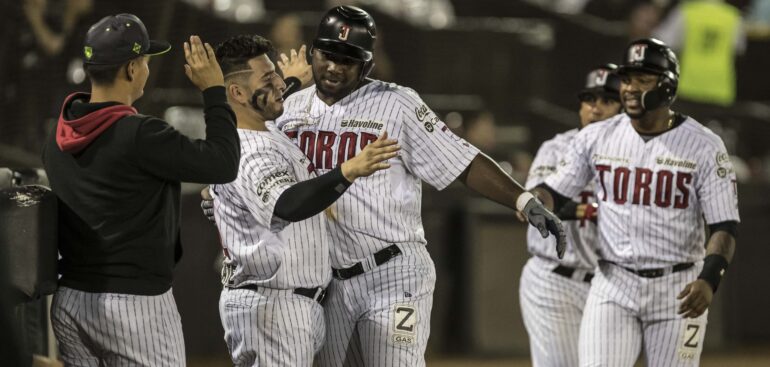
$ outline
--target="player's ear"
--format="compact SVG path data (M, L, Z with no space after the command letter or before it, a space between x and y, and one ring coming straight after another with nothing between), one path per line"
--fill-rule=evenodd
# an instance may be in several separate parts
M245 94L245 92L241 86L236 83L229 83L227 86L227 96L229 100L235 101L239 103L246 103L248 98Z

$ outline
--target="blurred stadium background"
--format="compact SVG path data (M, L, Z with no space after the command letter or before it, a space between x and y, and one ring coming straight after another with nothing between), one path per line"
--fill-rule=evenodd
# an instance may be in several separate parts
M587 70L599 64L619 61L628 40L652 34L678 1L586 0L165 0L146 1L66 0L4 0L0 6L0 117L0 166L15 170L41 167L40 146L54 125L62 98L72 91L88 89L80 60L82 37L88 26L106 14L132 12L144 20L152 37L169 40L175 47L169 54L152 59L145 95L135 105L141 113L161 116L192 137L203 133L199 94L183 74L182 42L193 33L214 44L238 33L257 33L272 39L281 52L311 42L317 23L325 9L341 3L356 4L371 12L376 19L379 36L374 77L414 88L451 128L499 161L515 178L523 180L539 143L578 124L576 91L581 88ZM423 212L426 234L438 271L429 348L429 366L529 366L527 338L518 307L518 277L526 259L525 226L517 222L510 211L476 197L463 187L453 186L441 193L425 186ZM719 106L681 100L673 108L689 113L723 137L738 172L742 222L736 257L711 309L702 366L769 366L770 326L767 261L770 257L770 244L763 232L770 220L770 92L767 66L770 62L770 0L729 0L730 4L741 10L746 28L746 51L736 57L737 97L734 103ZM186 254L178 265L174 289L183 321L188 357L192 366L223 366L229 364L217 310L219 278L216 260L219 249L217 234L199 211L198 186L187 184L183 198L183 240ZM29 345L45 345L45 335L39 332L38 341L27 341Z

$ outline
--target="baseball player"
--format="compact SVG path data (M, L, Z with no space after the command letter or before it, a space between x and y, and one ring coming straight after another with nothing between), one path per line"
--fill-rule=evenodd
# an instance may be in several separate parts
M597 262L596 249L596 226L590 219L595 204L593 186L589 184L558 213L564 224L568 244L564 259L559 260L552 251L550 243L539 235L536 229L529 227L527 235L528 250L533 255L523 269L519 285L521 312L529 336L531 356L534 366L578 366L578 339L583 309ZM580 129L592 123L610 118L620 112L619 88L621 79L615 72L617 65L607 64L590 71L587 76L585 87L578 95L580 102L579 116L580 127L557 135L552 139L544 142L534 158L525 187L530 190L543 183L546 178L555 172L573 139Z
M324 217L320 213L329 206L358 178L389 167L385 161L397 155L398 146L384 134L356 156L323 175L316 175L312 162L270 122L283 112L283 96L286 86L267 55L272 49L271 43L262 37L242 35L231 38L217 47L216 54L224 72L228 101L236 115L242 153L238 177L231 183L211 186L211 193L215 200L215 216L226 258L223 268L223 287L219 307L227 344L234 364L240 366L312 366L314 353L319 350L325 335L322 301L331 275L328 239Z
M670 107L675 98L679 71L678 60L669 47L656 39L643 39L630 43L618 72L621 76L621 101L625 112L607 120L586 126L575 137L561 167L535 190L549 207L559 208L568 198L577 195L589 181L595 180L598 207L599 271L593 279L584 311L579 340L580 366L633 366L643 348L648 366L698 366L707 320L707 309L733 254L739 219L735 175L723 143L719 137L690 117L671 111ZM705 239L704 219L711 235Z
M318 359L321 366L420 366L425 364L424 354L428 339L435 275L434 265L427 251L420 213L422 180L441 190L457 179L492 200L524 212L545 238L550 230L557 238L557 251L563 251L564 239L560 221L479 150L453 134L434 112L430 110L412 89L366 78L374 66L373 51L376 34L375 22L368 13L356 7L340 6L327 11L320 24L311 51L315 85L290 96L285 103L285 112L275 123L310 159L317 174L335 170L384 133L396 139L403 150L389 169L359 180L335 203L336 220L330 222L332 279L326 305L327 337Z
M86 73L91 83L91 93L72 93L63 103L57 127L43 150L43 161L53 191L59 200L58 237L60 282L52 303L51 320L63 361L69 366L185 366L185 352L181 321L172 293L173 269L182 254L180 239L180 182L225 183L236 177L240 152L233 112L226 102L223 75L210 46L194 35L184 47L186 76L202 91L207 140L190 140L159 118L139 114L131 105L142 96L149 74L149 56L167 52L171 47L168 43L150 40L146 28L139 18L129 13L105 17L91 27L86 35L83 50Z

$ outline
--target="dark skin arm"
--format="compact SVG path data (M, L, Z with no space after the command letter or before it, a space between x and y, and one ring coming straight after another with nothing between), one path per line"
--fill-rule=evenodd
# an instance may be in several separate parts
M698 279L686 285L677 297L677 299L682 300L678 312L682 316L686 318L695 318L703 314L710 305L713 298L713 291L710 285L704 279ZM724 231L716 231L709 239L706 251L706 255L717 254L723 256L728 262L731 262L734 254L736 243L735 238L730 234Z
M521 185L502 170L497 163L488 156L480 152L458 178L463 184L487 198L500 204L516 210L516 200L525 190Z

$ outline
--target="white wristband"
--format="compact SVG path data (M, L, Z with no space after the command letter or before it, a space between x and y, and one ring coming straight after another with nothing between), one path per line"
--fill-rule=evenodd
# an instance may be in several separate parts
M536 198L530 192L526 191L525 191L517 198L516 202L516 206L517 210L522 211L523 211L525 207L530 200Z

